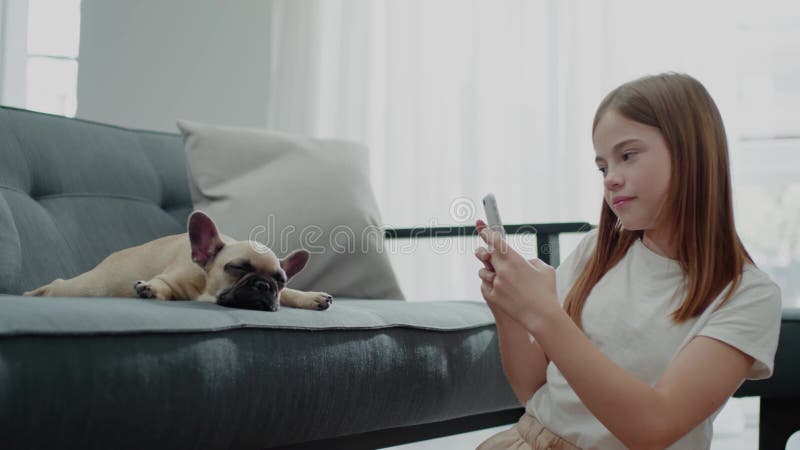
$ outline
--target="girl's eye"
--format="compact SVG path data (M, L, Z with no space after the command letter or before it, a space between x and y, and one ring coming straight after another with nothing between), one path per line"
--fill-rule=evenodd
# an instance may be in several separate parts
M627 151L629 152L624 152L622 156L623 160L626 160L631 157L635 155L637 153L634 151Z
M599 169L598 167L598 171L599 171L604 175L606 174L606 170L608 170L604 167L600 167Z

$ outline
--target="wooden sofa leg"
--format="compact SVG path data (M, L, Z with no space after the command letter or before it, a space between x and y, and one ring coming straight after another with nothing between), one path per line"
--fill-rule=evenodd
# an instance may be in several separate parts
M800 399L792 398L773 398L761 397L760 404L759 447L760 450L784 450L789 437L794 433L800 429Z

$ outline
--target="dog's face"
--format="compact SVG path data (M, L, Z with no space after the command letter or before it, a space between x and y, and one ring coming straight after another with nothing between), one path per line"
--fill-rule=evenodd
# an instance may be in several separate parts
M304 250L294 251L282 260L266 247L260 246L257 251L248 241L224 244L214 223L208 216L200 212L195 212L190 216L188 228L193 260L207 272L205 292L216 298L216 303L223 306L247 309L277 311L280 303L280 292L291 278L304 268L309 258L309 253Z

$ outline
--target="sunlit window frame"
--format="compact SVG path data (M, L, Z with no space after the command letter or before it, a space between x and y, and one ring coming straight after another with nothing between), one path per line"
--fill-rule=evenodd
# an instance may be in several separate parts
M26 75L25 74L26 82L26 89L29 82L27 72L30 61L34 59L45 59L61 61L74 61L77 69L79 62L79 53L75 57L54 54L40 53L35 53L27 52L25 61ZM53 111L48 111L49 113L53 113L65 116L66 117L74 117L77 111L77 107L72 111L63 111L59 112ZM30 99L26 94L25 102L27 107L25 108L34 109L34 105L31 103ZM77 86L72 94L77 102ZM81 2L79 0L76 6L80 9Z

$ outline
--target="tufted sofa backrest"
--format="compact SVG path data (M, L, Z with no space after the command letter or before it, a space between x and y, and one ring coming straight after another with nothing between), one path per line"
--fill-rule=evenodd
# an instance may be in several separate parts
M69 278L88 270L114 251L146 242L165 235L183 233L192 206L181 135L134 130L0 106L0 293L18 294L58 278Z

